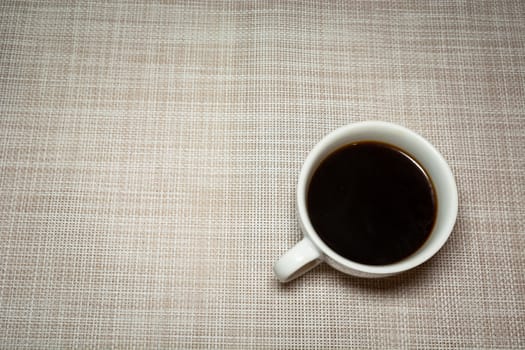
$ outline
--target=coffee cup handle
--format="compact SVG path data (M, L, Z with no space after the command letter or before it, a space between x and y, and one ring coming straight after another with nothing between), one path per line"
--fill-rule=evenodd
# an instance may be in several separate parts
M277 278L282 282L287 282L292 280L312 269L322 262L322 255L318 249L314 245L310 239L305 237L293 247L284 254L274 265L274 272Z

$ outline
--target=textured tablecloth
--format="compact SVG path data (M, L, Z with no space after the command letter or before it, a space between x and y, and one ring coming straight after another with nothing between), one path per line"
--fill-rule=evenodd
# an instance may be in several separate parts
M384 349L407 348L525 348L525 3L521 0L500 2L413 1L409 2L309 1L300 2L91 1L5 2L0 3L0 348L263 348ZM323 265L290 284L280 285L273 276L272 263L300 239L294 205L296 180L304 158L317 141L336 127L363 120L382 120L402 124L428 138L447 159L457 179L460 202L457 224L447 244L430 262L394 278L371 280L350 277Z

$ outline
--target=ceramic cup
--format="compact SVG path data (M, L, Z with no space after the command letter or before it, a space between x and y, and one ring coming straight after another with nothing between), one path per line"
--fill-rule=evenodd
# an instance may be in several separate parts
M297 188L296 203L299 222L304 238L282 256L274 265L274 271L277 278L284 283L301 275L323 262L344 273L356 276L372 278L394 275L416 267L431 258L446 242L454 226L457 214L458 204L457 189L453 175L443 156L425 139L411 130L395 124L376 121L371 121L347 125L335 130L323 138L313 149L307 157L300 173ZM418 250L402 260L386 265L367 265L350 260L336 253L322 240L313 227L308 214L307 205L307 195L310 181L315 171L322 161L334 151L345 145L362 141L376 141L392 145L402 150L416 160L425 169L433 184L437 200L437 210L435 223L431 233L425 242Z

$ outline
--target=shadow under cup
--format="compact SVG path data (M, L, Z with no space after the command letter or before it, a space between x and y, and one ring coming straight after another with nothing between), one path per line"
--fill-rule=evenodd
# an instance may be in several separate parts
M323 261L342 272L356 276L365 277L384 277L392 275L414 268L432 257L446 242L454 226L458 208L457 190L453 175L447 163L440 153L424 138L412 131L396 124L381 122L362 122L341 127L324 137L312 150L305 161L300 174L297 189L297 207L299 222L305 238L282 256L273 267L278 279L285 282L297 277ZM319 165L330 155L335 151L347 145L361 142L377 142L393 146L401 150L422 166L433 184L437 205L434 225L430 234L422 246L409 256L393 263L384 265L367 265L350 260L338 254L325 243L315 230L308 215L307 204L307 199L310 182Z

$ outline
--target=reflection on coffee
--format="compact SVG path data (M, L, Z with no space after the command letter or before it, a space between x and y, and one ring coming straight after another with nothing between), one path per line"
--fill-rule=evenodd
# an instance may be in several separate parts
M435 193L432 183L424 170L415 160L398 148L380 142L361 142L344 146L331 154L321 163L313 175L309 186L307 203L309 216L314 228L323 241L339 255L356 262L373 265L385 265L399 261L417 251L425 242L432 230L436 217L437 206Z

